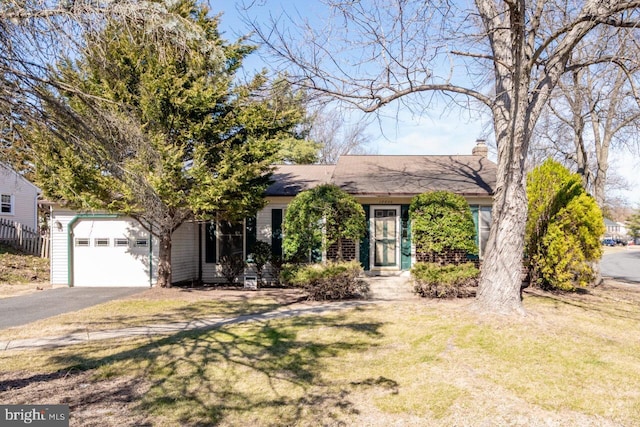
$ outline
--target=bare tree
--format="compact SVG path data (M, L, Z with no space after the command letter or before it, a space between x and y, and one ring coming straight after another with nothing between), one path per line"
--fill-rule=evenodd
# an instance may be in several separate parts
M525 163L534 128L553 91L565 73L603 62L618 63L624 60L616 51L592 49L582 62L574 62L572 54L594 30L603 27L615 28L624 37L632 37L638 24L640 0L477 0L471 2L387 0L353 1L327 1L331 9L330 22L319 28L297 16L292 19L275 19L266 27L253 20L256 33L289 73L294 83L356 106L366 112L375 112L396 100L426 110L438 99L445 99L453 106L469 107L471 98L491 111L498 156L497 179L493 206L492 225L478 291L477 305L481 310L504 313L524 313L521 298L521 272L527 205L525 186Z
M360 122L350 125L337 109L329 110L325 108L314 112L311 117L311 126L309 138L321 145L319 151L318 162L322 164L335 164L340 156L350 154L367 154L372 151L367 145L366 123Z
M607 202L605 188L617 184L617 179L609 174L609 153L616 149L637 147L640 141L637 129L640 124L640 100L637 88L638 64L620 59L617 63L605 62L586 68L575 68L559 81L555 95L550 99L548 112L537 132L538 136L532 146L533 150L552 156L580 174L583 179L583 184L594 197L600 207L604 208ZM611 29L606 27L605 32L600 31L594 43L598 49L613 50L621 58L639 57L639 47L633 39L621 39L619 33L611 35ZM583 58L589 58L589 53L583 47L574 51L573 62L581 62Z

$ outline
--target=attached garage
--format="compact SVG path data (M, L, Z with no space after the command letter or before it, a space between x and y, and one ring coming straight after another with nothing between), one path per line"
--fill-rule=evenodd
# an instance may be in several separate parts
M150 287L156 280L157 253L156 244L148 231L141 227L138 222L130 218L107 214L77 214L72 216L59 215L53 223L61 237L65 236L66 248L59 244L54 249L61 253L66 253L64 257L52 257L52 283L56 283L79 287L133 287ZM66 259L66 264L58 262ZM51 233L54 238L56 233ZM56 243L54 239L52 246Z

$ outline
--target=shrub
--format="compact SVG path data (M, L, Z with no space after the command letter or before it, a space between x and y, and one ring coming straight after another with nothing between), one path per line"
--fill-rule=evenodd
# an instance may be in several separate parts
M296 267L295 269L290 270L290 283L305 290L308 294L309 299L314 300L339 300L367 296L369 292L369 287L367 283L359 278L363 270L359 263L355 261L349 262L332 262L325 264L313 264Z
M466 254L477 254L478 250L475 241L476 230L470 208L464 197L445 191L437 191L424 193L416 196L411 201L410 210L412 233L419 258L425 259L434 262L438 261L443 264L451 259L445 255L455 254L456 264L466 260Z
M273 256L272 253L272 248L270 244L266 242L262 241L256 241L253 246L253 250L250 256L252 262L255 267L257 275L258 283L259 285L263 284L263 272L265 265L271 261Z
M363 207L350 195L335 185L326 184L299 193L287 207L283 228L284 234L283 247L287 260L300 261L312 261L315 253L320 253L335 243L336 247L337 260L342 260L342 247L343 239L358 241L366 232L366 221Z
M245 263L242 257L237 255L232 256L222 256L219 261L220 267L220 271L222 275L227 281L227 283L231 285L235 283L237 278L244 272Z
M602 251L599 239L604 232L604 224L602 214L594 199L588 195L582 186L580 176L571 172L559 163L549 160L529 173L527 180L527 194L529 202L529 213L527 221L525 240L525 248L531 284L546 289L572 290L576 287L584 287L595 279L593 264L600 258Z
M414 289L420 296L434 298L446 298L467 297L475 295L475 288L477 286L479 271L472 262L458 265L447 265L443 266L435 263L417 263L412 267L411 272L414 282Z

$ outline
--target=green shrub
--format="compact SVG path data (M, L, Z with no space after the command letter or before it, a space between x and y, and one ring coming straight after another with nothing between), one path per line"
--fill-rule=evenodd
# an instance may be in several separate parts
M326 184L299 193L288 206L283 225L284 236L283 243L283 249L287 260L298 261L314 261L315 254L321 253L333 244L337 245L337 259L342 261L342 240L347 239L357 241L366 233L367 224L363 207L350 195L333 184Z
M474 295L478 280L479 271L472 262L458 265L441 265L433 263L416 263L411 270L412 277L414 281L414 288L415 292L424 297L439 298L445 298L468 297Z
M580 176L571 172L559 163L549 160L529 173L527 181L527 192L529 203L529 211L525 239L526 256L531 284L546 289L572 290L576 287L584 287L594 280L595 276L593 265L601 256L602 251L599 239L605 230L602 214L595 201L582 187Z
M441 254L462 253L462 259L466 259L466 254L477 254L478 250L475 241L476 229L470 208L464 197L445 191L437 191L420 194L411 199L410 214L413 239L415 243L418 257L424 260L436 261Z
M294 263L281 263L279 270L279 279L282 284L286 286L295 286L294 280L299 269L300 269L305 265Z
M359 277L363 270L359 263L355 261L349 262L332 262L325 264L312 264L297 267L291 274L290 283L305 290L308 294L309 299L314 300L339 300L367 296L369 292L369 285Z

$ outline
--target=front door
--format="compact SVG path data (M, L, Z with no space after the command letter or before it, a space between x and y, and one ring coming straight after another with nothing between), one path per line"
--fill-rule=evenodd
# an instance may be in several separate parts
M373 208L373 231L374 243L373 247L374 257L374 267L398 267L397 244L397 218L398 210L394 207L385 207L383 208Z

